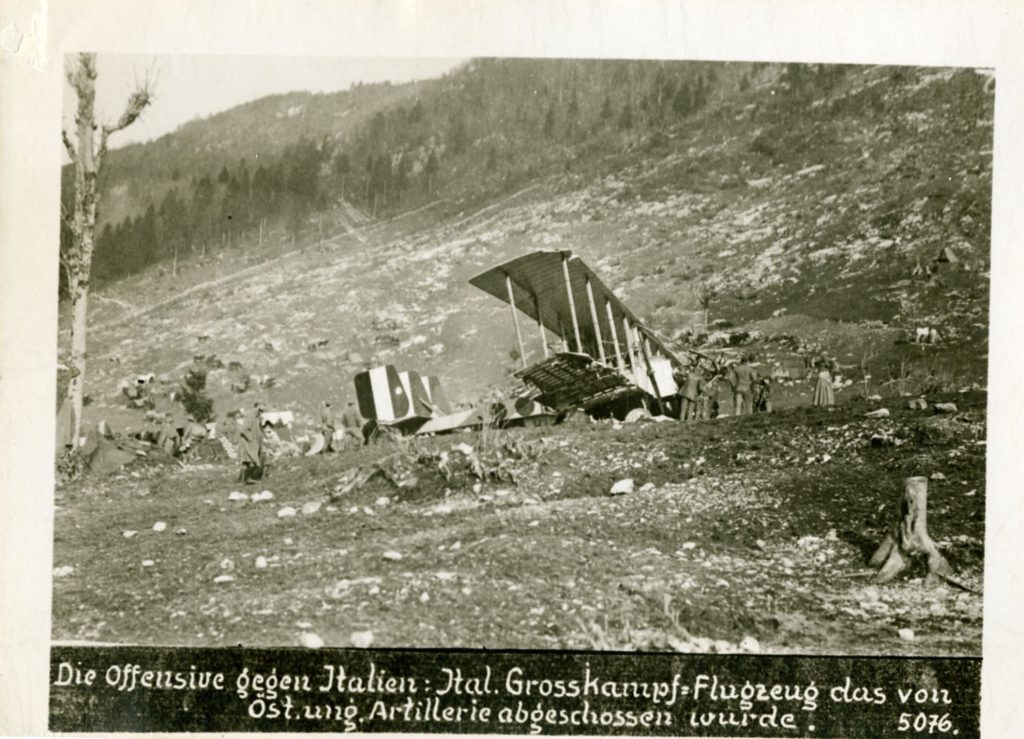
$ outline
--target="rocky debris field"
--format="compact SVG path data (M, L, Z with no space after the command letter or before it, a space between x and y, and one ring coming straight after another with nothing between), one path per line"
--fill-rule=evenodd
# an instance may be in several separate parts
M56 640L153 644L631 649L681 651L980 655L985 492L985 393L970 392L926 397L923 408L901 397L695 423L601 423L399 440L316 458L282 458L256 486L240 487L233 466L205 464L178 469L153 468L59 486L56 493L53 635ZM929 529L956 572L955 580L926 588L923 567L890 584L878 585L865 563L897 515L903 478L929 476Z

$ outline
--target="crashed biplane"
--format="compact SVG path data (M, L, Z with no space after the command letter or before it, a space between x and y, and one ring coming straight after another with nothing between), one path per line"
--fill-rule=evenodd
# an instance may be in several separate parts
M685 365L601 280L580 258L569 251L537 251L502 263L471 278L469 283L510 305L522 367L515 375L531 387L538 402L559 411L578 407L595 416L623 415L632 408L644 406L656 413L665 413L665 405L678 390L673 371L683 370ZM529 365L519 312L535 322L544 358ZM549 332L558 339L555 351L549 345Z
M479 428L485 425L505 426L526 425L551 420L552 414L533 399L520 397L499 400L468 409L454 410L437 376L423 376L415 371L399 371L392 365L383 365L355 374L354 381L360 416L378 425L394 428L404 434L435 434L470 428Z

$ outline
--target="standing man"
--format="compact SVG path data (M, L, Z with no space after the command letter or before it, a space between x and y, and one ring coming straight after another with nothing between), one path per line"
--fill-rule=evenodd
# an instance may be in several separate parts
M336 427L330 401L324 400L321 406L319 420L319 430L324 439L324 443L321 453L325 454L333 450L333 439Z
M356 405L355 401L349 400L343 413L341 421L346 437L346 443L349 436L357 441L357 445L363 441L362 430L364 422L362 417Z
M262 414L265 406L258 400L255 404L250 418L244 419L240 434L240 440L238 453L241 467L239 482L250 483L262 478L264 474L265 458L263 439Z
M696 420L698 416L698 400L704 389L704 380L699 368L697 360L692 360L686 373L681 394L681 407L680 419L684 421Z
M812 406L833 406L835 403L832 374L830 370L830 363L822 357L814 364L818 370L817 380L812 397Z
M757 396L755 404L755 411L760 412L768 413L772 412L772 403L771 398L772 386L770 377L764 377L759 380L757 391Z
M752 411L752 403L754 391L758 378L757 372L749 365L750 356L745 354L737 364L733 365L729 375L729 380L734 396L734 415L739 416Z
M713 405L717 405L717 391L718 376L714 366L710 367L703 367L705 377L698 400L698 418L705 420L713 418L717 415L717 408L713 410Z

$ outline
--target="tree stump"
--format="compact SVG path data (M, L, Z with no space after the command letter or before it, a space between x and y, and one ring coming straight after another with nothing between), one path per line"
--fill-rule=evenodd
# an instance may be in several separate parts
M942 579L952 576L952 569L929 535L927 528L927 507L928 477L910 477L905 479L899 517L871 558L869 565L880 570L877 577L879 582L889 582L906 569L913 558L926 557L928 570L926 583L933 584Z

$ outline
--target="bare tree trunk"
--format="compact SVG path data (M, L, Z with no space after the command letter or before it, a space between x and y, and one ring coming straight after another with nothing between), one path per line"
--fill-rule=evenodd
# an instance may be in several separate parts
M929 535L927 528L927 507L928 477L911 477L905 479L900 509L900 516L886 535L868 564L879 569L878 578L879 582L889 582L906 569L913 558L926 557L929 575L926 582L933 583L941 579L952 576L952 569Z
M152 101L148 84L144 84L130 95L124 112L115 124L100 126L95 120L95 82L97 75L95 54L83 53L68 68L66 76L77 97L76 122L77 145L72 143L66 131L62 131L62 141L75 169L75 193L72 222L73 244L64 259L68 269L72 319L71 332L71 380L68 387L68 399L71 405L71 437L76 447L80 436L87 354L86 340L89 286L99 194L97 186L99 175L107 149L108 136L130 125ZM94 136L99 131L98 147Z
M86 326L88 306L88 284L84 283L76 276L71 287L72 301L71 356L71 378L68 389L68 397L71 403L71 437L73 445L77 447L81 433L81 420L84 401L84 385L86 369Z

